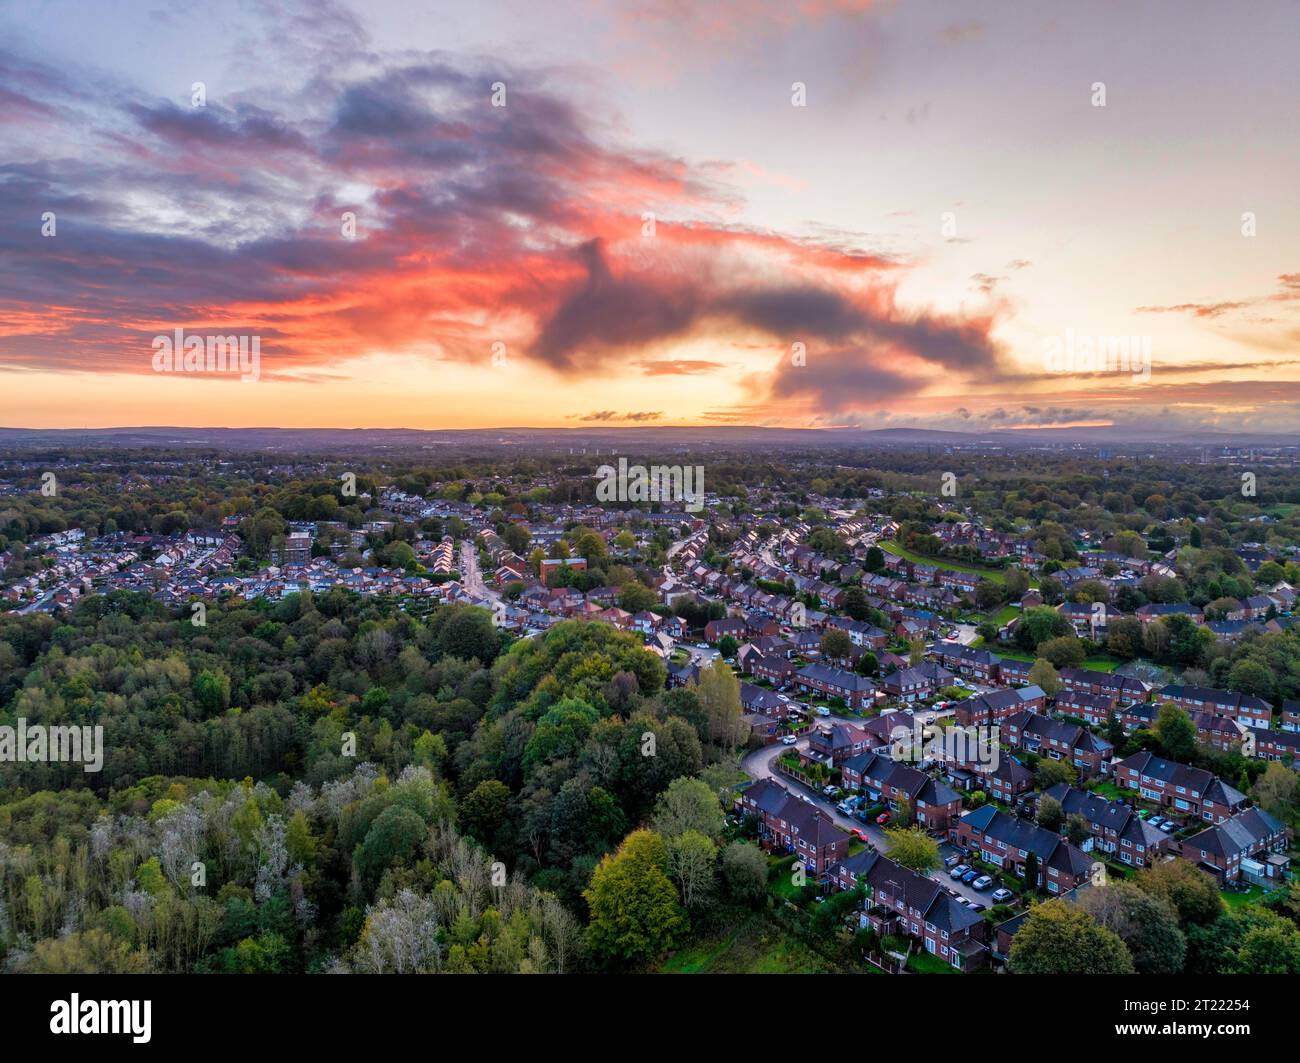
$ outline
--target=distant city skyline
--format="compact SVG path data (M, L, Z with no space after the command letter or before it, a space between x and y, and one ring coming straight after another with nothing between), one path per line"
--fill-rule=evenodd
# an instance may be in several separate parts
M732 4L724 11L669 2L417 4L406 2L89 5L56 1L0 11L0 426L41 428L145 425L420 428L749 425L982 430L1070 425L1277 433L1300 426L1300 144L1295 136L1300 80L1293 53L1300 17L1293 4L1150 3L945 5L839 0ZM257 373L159 371L157 337L184 337L228 337L256 341ZM1110 372L1079 371L1107 349L1122 363Z

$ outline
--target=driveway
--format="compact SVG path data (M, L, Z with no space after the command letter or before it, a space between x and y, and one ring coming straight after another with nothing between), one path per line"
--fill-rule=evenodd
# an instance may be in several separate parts
M888 855L888 840L884 830L873 822L865 824L838 811L832 803L808 787L785 775L775 773L772 766L775 759L787 748L807 749L806 737L793 747L787 747L778 743L763 748L747 755L741 762L742 770L754 780L773 777L792 792L807 797L843 830L861 829L876 850ZM988 895L990 891L981 892L973 890L969 885L951 880L946 869L941 867L929 873L929 877L944 888L953 890L968 898L990 907L993 903Z

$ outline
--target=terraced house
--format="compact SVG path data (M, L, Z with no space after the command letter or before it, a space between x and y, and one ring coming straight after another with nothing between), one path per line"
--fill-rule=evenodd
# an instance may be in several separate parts
M1285 855L1289 844L1289 831L1283 823L1260 808L1250 808L1183 841L1181 855L1216 877L1221 883L1246 879L1258 883L1283 877L1289 862Z
M1113 751L1111 743L1093 733L1083 726L1049 718L1027 711L1007 718L1002 725L1003 740L1013 747L1058 761L1066 761L1076 767L1082 780L1101 774Z
M809 664L795 674L794 681L800 689L829 698L839 697L851 708L859 709L874 702L875 685L868 679L855 673L821 664Z
M1021 688L993 690L958 702L955 711L956 722L962 726L996 726L1012 716L1025 711L1038 712L1044 708L1047 694L1035 685Z
M1021 878L1025 878L1030 854L1034 854L1038 868L1037 881L1052 894L1061 894L1088 880L1093 862L1085 853L1054 832L1002 812L991 804L962 815L950 832L952 841L971 850L987 863L1011 872Z
M1157 701L1175 704L1190 714L1202 711L1234 720L1245 727L1266 728L1271 727L1272 711L1270 704L1257 697L1223 690L1170 684L1160 689L1156 695Z
M794 795L772 779L762 779L739 793L737 806L743 814L751 815L758 821L760 838L764 844L791 852L815 875L821 876L848 855L850 836L838 828L828 816L809 801Z
M1207 771L1158 757L1148 751L1142 751L1114 764L1113 773L1117 783L1160 805L1214 824L1222 823L1247 805L1247 799L1244 795Z
M1170 848L1170 836L1151 826L1137 814L1136 810L1122 800L1108 800L1098 795L1062 783L1045 790L1043 795L1052 797L1060 803L1066 817L1078 814L1088 823L1090 842L1081 848L1085 851L1096 850L1113 856L1122 863L1136 867L1149 867L1163 858Z
M963 799L953 789L913 766L895 761L883 753L867 752L844 761L841 770L845 783L853 788L866 791L873 799L884 800L895 814L906 810L907 818L932 831L944 832L961 813Z
M870 894L865 913L871 929L881 936L905 936L917 940L926 952L948 962L959 971L977 970L988 961L987 924L980 915L960 904L935 881L900 865L870 849L846 860L831 871L830 880L841 889L852 889L864 881Z

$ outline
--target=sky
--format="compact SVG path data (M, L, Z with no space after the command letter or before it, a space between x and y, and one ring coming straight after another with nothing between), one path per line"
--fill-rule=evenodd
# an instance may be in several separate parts
M1291 433L1300 423L1300 9L1292 2L955 3L848 0L437 2L312 0L30 1L0 7L0 425L12 427L211 426L472 428L498 426L731 425L925 427L977 431L1080 424ZM241 336L260 356L251 374L159 361L177 330L190 337Z

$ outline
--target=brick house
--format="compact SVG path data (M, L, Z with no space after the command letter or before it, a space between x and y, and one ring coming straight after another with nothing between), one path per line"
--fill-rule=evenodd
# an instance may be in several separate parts
M1000 677L1000 658L988 651L967 646L945 645L939 652L939 661L946 668L954 673L972 677L983 682L996 682Z
M711 644L716 644L729 635L739 641L745 639L747 632L747 626L744 620L732 617L709 621L705 626L704 631L705 641Z
M848 855L850 836L836 826L830 818L810 801L794 795L772 779L762 779L740 792L737 803L741 813L755 817L758 823L760 838L764 843L794 853L815 876L821 877Z
M1137 867L1148 867L1160 860L1170 847L1170 836L1151 826L1139 816L1134 808L1122 800L1108 800L1098 795L1061 783L1046 790L1043 795L1052 797L1060 803L1066 817L1076 814L1081 815L1088 824L1090 839L1083 851L1094 849L1112 855L1125 864Z
M1090 725L1098 727L1104 726L1108 723L1115 704L1114 700L1108 696L1091 694L1080 691L1071 691L1061 690L1055 700L1055 708L1060 713L1081 719Z
M841 721L818 725L809 735L808 752L814 756L810 757L838 767L848 759L880 745L880 740L874 735L850 723Z
M1166 808L1216 824L1221 823L1246 806L1247 800L1245 796L1209 772L1158 757L1148 751L1142 751L1114 764L1112 771L1117 783Z
M1052 894L1062 894L1089 879L1092 861L1086 854L1055 833L1026 820L1021 820L989 805L962 815L950 832L952 840L975 853L986 862L1024 878L1029 852L1034 853L1037 859L1039 882Z
M842 889L851 889L864 882L870 898L865 914L868 925L880 936L905 936L917 940L925 951L963 971L974 970L987 963L987 924L979 914L960 904L936 881L900 865L872 850L866 850L845 861L832 871L831 881Z
M1027 711L1008 718L1002 724L1003 740L1012 747L1025 750L1053 760L1065 761L1076 766L1081 779L1090 778L1101 773L1113 750L1112 744L1096 735L1083 726L1049 718Z
M826 698L839 697L851 708L859 709L874 702L875 686L872 681L855 673L821 664L809 664L795 673L794 681L799 688L807 692L819 694Z
M1005 658L999 658L998 671L1001 682L1007 685L1019 684L1024 685L1030 682L1029 676L1033 666L1034 662Z
M755 678L765 679L772 683L774 687L784 688L790 683L798 670L792 661L782 656L760 656L750 662L750 669Z
M996 726L1015 714L1025 711L1038 712L1043 709L1046 699L1045 693L1037 685L1028 687L995 690L958 701L955 711L956 722L962 726Z
M1196 712L1191 714L1191 721L1195 727L1198 741L1208 746L1224 752L1240 751L1243 741L1243 728L1231 718L1206 712Z
M1190 715L1202 711L1235 720L1243 726L1257 728L1270 728L1272 720L1272 710L1270 705L1258 697L1224 690L1169 684L1157 692L1156 701L1176 704Z
M1289 758L1293 763L1300 754L1300 732L1284 730L1265 730L1253 729L1248 733L1246 750L1250 750L1253 739L1253 757L1268 761L1285 761Z
M1111 697L1117 705L1147 701L1150 688L1146 683L1131 677L1081 668L1063 668L1059 674L1062 686L1066 691L1086 693Z
M1258 862L1257 857L1285 853L1289 846L1289 831L1284 824L1260 808L1251 807L1183 841L1181 856L1212 874L1222 883L1240 879L1244 872L1254 871L1253 878L1279 878L1286 865L1282 861L1266 859ZM1259 868L1252 870L1249 861L1255 861Z
M844 761L841 768L844 781L850 787L865 791L874 799L883 800L895 813L907 808L908 818L931 830L945 831L961 812L962 800L960 794L913 766L895 761L883 753L865 752Z

